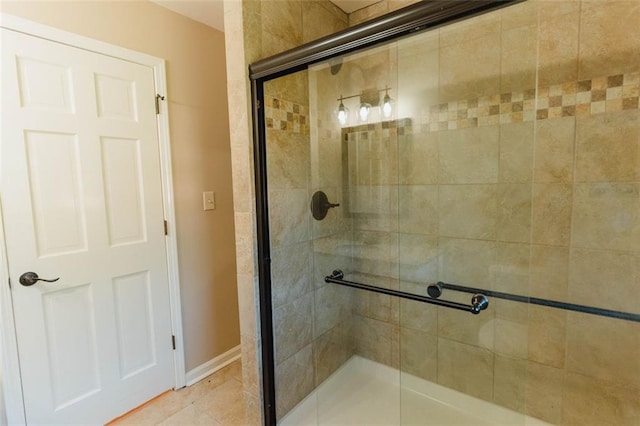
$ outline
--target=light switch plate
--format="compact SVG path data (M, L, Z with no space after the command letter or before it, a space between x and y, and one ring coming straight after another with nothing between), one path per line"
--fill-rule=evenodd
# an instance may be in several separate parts
M207 211L210 210L215 210L215 193L212 191L206 191L208 192L203 192L203 210Z

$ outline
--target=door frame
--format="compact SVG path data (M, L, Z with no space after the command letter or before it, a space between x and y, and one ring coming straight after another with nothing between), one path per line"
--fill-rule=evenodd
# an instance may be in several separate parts
M157 116L157 125L161 175L164 219L170 224L166 238L167 269L169 286L172 332L175 337L174 366L175 389L184 387L186 383L179 278L178 256L173 186L168 108L166 102L160 102L160 112ZM19 366L18 350L11 293L9 288L8 259L5 244L0 243L0 356L2 363L0 374L2 390L0 397L4 394L7 419L9 424L26 424L26 417ZM77 48L153 68L156 93L166 97L167 92L165 60L150 55L100 41L6 14L0 13L0 27ZM2 211L2 201L0 197L0 241L5 242Z

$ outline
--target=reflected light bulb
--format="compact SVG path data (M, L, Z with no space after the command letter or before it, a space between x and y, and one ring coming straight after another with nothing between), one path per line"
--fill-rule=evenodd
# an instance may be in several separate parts
M347 123L348 119L348 109L341 103L337 112L337 117L340 124L344 126Z
M388 88L387 91L383 99L381 107L383 117L389 119L387 118L391 118L393 111L393 102L389 95L388 94Z
M361 103L361 104L358 111L359 120L364 122L367 121L369 115L370 109L370 105L367 103Z

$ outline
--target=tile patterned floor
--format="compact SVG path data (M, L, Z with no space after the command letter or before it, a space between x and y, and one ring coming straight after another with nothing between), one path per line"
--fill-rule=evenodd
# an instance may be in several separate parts
M140 426L163 425L178 425L245 426L257 424L245 413L242 392L242 375L241 364L238 360L199 382L191 386L175 391L170 391L160 396L109 424L109 426L116 426L133 425Z

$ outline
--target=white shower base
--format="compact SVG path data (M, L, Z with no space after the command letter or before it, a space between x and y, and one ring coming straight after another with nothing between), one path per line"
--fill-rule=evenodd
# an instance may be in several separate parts
M354 356L293 409L277 424L282 426L333 425L470 425L478 426L493 425L513 426L518 425L535 426L550 425L547 423L444 387L358 356Z

